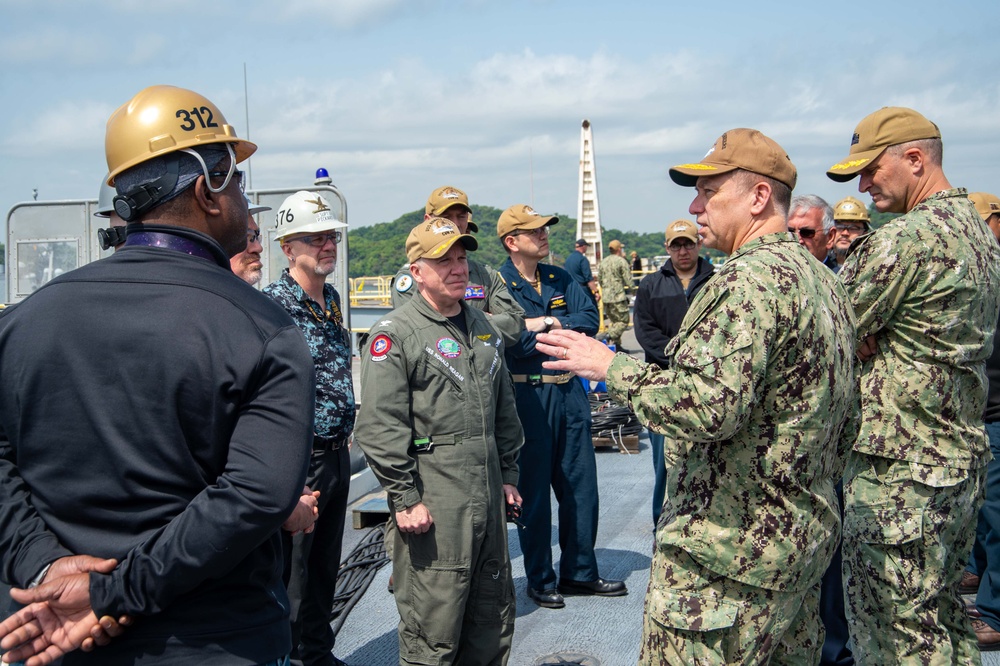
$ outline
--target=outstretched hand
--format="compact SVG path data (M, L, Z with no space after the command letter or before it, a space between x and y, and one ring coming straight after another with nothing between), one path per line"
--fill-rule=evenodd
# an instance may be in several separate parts
M542 362L544 368L553 370L570 371L587 380L602 381L606 378L607 371L615 355L605 344L573 330L560 329L537 335L536 342L536 350L556 358L558 360Z

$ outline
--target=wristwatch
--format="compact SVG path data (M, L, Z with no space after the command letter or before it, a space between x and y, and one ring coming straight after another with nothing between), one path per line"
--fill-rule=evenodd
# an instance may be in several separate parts
M543 319L543 323L545 324L545 330L547 331L551 329L555 322L554 317L548 316Z

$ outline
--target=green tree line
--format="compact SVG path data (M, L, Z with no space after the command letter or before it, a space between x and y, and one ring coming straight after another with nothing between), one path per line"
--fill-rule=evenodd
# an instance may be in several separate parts
M350 255L349 272L351 278L367 276L393 275L406 263L405 242L410 230L423 219L423 210L419 209L405 214L393 221L349 230ZM478 261L498 269L506 260L507 256L496 234L496 224L502 211L491 206L472 205L472 220L480 230L475 234L479 242L479 248L473 256ZM617 239L625 246L627 257L633 251L653 265L653 257L666 255L663 233L643 233L601 228L606 253L607 242ZM559 215L560 221L551 228L549 239L552 264L562 266L570 252L574 251L577 222L575 218ZM869 209L873 228L878 228L899 214L877 213L870 204ZM724 255L716 250L703 248L701 254L715 261L723 261Z
M355 277L395 274L405 262L405 241L411 229L423 219L423 209L405 214L393 221L350 230L349 234L350 256L349 275ZM508 258L497 236L496 225L502 210L492 207L473 204L472 208L472 220L480 229L475 234L480 246L473 256L478 261L498 269ZM605 246L613 239L619 239L626 247L626 252L637 251L641 257L648 259L665 254L662 233L625 232L613 229L602 229ZM552 264L562 266L570 252L574 251L577 222L575 218L557 214L560 221L551 227L549 239Z

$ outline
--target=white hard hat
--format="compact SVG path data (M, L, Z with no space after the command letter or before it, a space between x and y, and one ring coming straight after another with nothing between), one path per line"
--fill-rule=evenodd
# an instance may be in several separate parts
M315 192L299 191L286 198L279 208L276 215L276 239L280 241L290 235L346 228L347 224L337 219L325 198Z
M272 210L271 207L259 204L254 203L248 195L244 193L244 195L247 201L248 209L248 213L251 215Z
M94 216L105 218L109 218L111 213L115 211L113 200L117 193L114 187L107 184L107 174L102 180L100 188L98 204L97 210L95 211Z

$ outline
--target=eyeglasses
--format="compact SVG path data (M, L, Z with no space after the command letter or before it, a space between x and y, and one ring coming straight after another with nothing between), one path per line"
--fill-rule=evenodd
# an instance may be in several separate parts
M805 227L796 229L789 227L789 232L793 233L797 233L801 238L808 239L812 238L816 235L816 230L811 228L805 228Z
M549 230L547 226L543 226L535 229L525 230L517 230L511 234L515 236L526 235L530 235L538 238L547 237L549 234Z
M257 230L248 230L247 235L247 240L248 244L255 242L260 238L261 233L259 229Z
M839 223L834 226L838 232L859 233L864 232L864 226L857 224L841 224Z
M689 241L685 242L677 242L675 241L666 246L668 249L677 251L680 250L690 250L695 247L695 243Z
M241 193L245 193L244 171L237 169L233 171L233 176L237 182ZM228 171L221 172L218 171L214 172L209 172L207 176L217 178L225 178L229 175Z
M338 230L328 233L303 236L295 238L287 239L290 241L299 241L316 248L323 247L329 240L336 244L340 243L342 239L342 232Z

